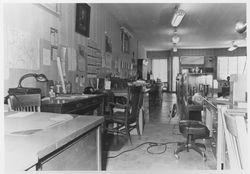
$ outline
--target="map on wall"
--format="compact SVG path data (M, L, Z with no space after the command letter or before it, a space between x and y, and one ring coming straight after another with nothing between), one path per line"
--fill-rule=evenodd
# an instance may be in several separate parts
M10 68L14 68L32 70L37 70L40 68L39 49L39 40L35 38L31 35L27 33L14 29L7 28L7 37L6 41L7 51L7 58L9 61L9 66Z

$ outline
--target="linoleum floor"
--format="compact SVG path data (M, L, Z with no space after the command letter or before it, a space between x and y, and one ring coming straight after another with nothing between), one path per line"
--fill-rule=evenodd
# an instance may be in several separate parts
M178 126L178 116L173 117L175 118L170 119L169 114L171 108L174 103L176 103L176 95L173 93L163 93L162 102L157 104L152 105L149 108L149 118L146 118L146 122L143 134L140 136L136 135L132 135L132 144L127 141L123 142L124 143L119 150L110 150L104 151L103 160L103 170L112 171L156 171L185 171L189 170L191 171L198 170L196 171L212 170L216 170L216 162L211 149L208 144L208 140L199 140L206 145L207 148L206 153L207 157L207 161L203 161L202 157L196 152L192 150L188 152L184 151L179 154L180 159L176 159L174 155L174 151L177 147L177 142L184 142L185 138L179 133ZM113 158L107 158L107 156L114 156L126 150L132 149L141 144L146 142L155 142L162 143L173 142L166 146L166 152L159 154L150 154L153 153L159 153L163 151L165 147L163 146L154 147L149 149L149 152L147 152L148 144L143 145L136 149L132 151L124 153L117 157ZM116 141L123 141L118 139L122 137L115 136Z

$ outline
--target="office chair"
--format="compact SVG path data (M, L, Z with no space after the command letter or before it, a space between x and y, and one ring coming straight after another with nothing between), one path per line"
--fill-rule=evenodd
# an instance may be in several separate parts
M130 141L132 145L132 143L130 135L130 131L136 127L138 135L140 135L139 122L139 116L140 108L142 107L143 99L142 86L129 86L128 89L128 99L126 104L113 103L109 103L110 108L111 110L109 115L105 116L105 126L107 133L116 133L124 135L128 136L127 137ZM114 123L118 126L112 127L107 126L111 123L114 124Z
M209 136L209 130L201 121L193 120L180 120L179 123L179 129L180 133L184 135L186 138L186 142L184 143L178 143L178 147L175 151L174 154L177 159L179 159L179 153L185 150L187 150L188 153L190 148L197 152L202 156L204 161L206 161L206 156L205 152L200 149L203 148L206 150L206 146L204 144L198 143L195 142L196 139L201 139L208 138ZM196 94L194 97L193 101L194 101L200 104L203 102L203 98L201 98L201 96ZM192 113L189 113L189 119L191 115L190 114ZM186 111L187 114L190 111Z
M9 110L12 111L17 111L34 112L41 112L41 94L25 94L23 95L10 95L8 100Z

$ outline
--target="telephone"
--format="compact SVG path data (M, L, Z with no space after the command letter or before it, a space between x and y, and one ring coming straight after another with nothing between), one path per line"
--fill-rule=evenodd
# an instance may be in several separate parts
M95 90L93 87L90 86L85 88L83 93L86 94L95 94L96 91Z

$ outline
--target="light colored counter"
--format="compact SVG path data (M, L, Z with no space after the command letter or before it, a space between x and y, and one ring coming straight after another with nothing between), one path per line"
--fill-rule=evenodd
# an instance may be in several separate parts
M36 166L40 159L62 147L73 140L82 135L85 134L94 129L99 129L99 127L103 121L103 117L97 116L79 116L62 114L46 113L41 112L39 113L32 113L24 117L20 117L14 118L9 115L17 113L15 112L9 112L5 114L5 170L7 171L12 170L19 171L23 171L28 169L33 166ZM22 134L15 134L10 130L15 130L15 124L17 128L19 125L24 125L16 129L16 131L20 131L30 129L28 125L34 129L35 125L37 125L38 129L42 129L34 133L29 135ZM97 131L97 138L100 138L100 131ZM59 119L61 115L64 119ZM100 140L96 140L98 144ZM100 149L96 151L100 153ZM100 168L100 164L98 164L98 168Z

